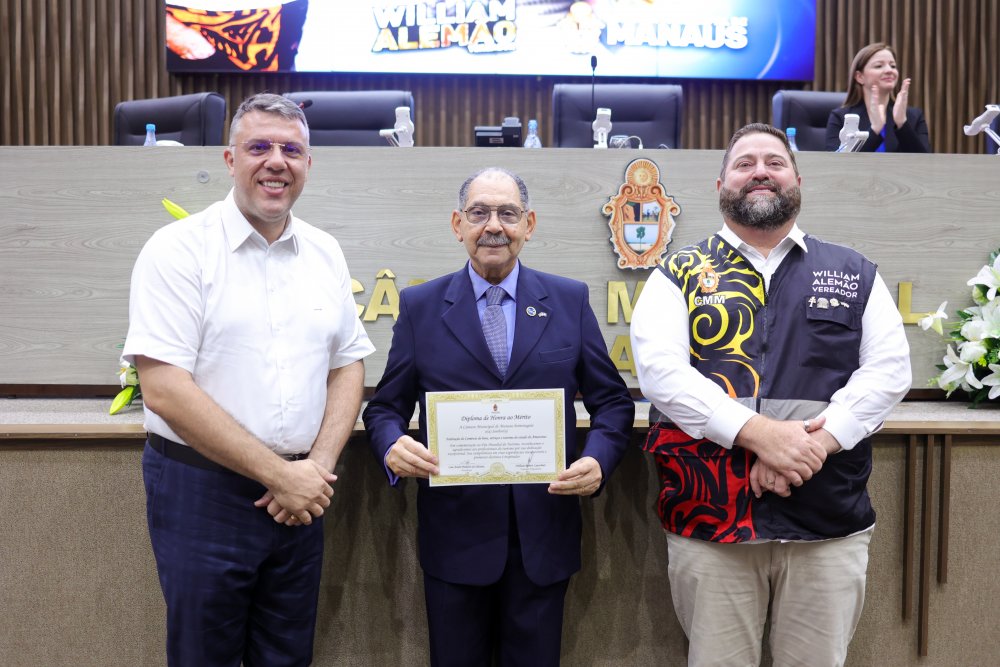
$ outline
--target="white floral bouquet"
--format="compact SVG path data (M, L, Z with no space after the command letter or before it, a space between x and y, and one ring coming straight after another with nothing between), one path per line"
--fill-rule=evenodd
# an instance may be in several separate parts
M968 394L974 407L984 400L994 400L1000 396L1000 301L997 297L1000 286L1000 249L991 253L989 262L967 284L972 287L972 298L976 305L956 312L958 321L949 325L949 344L942 364L937 367L943 372L929 382L946 391L949 397L955 390L960 389ZM924 330L931 329L945 336L943 322L948 319L946 312L947 302L943 302L936 313L931 313L920 320L919 325Z
M119 378L122 389L115 397L109 410L109 414L114 415L130 405L136 399L141 397L141 390L138 375L136 368L123 358L120 358L120 367Z

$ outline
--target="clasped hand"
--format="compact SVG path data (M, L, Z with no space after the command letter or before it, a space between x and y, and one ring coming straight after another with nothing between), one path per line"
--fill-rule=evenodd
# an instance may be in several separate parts
M254 503L255 507L266 509L276 522L291 526L303 524L308 525L312 523L312 519L322 516L326 508L330 506L334 491L332 485L338 478L314 460L307 458L299 461L286 462L278 481L267 489L264 495Z
M758 415L748 421L738 434L735 444L755 453L762 465L751 467L751 484L755 480L767 490L772 490L779 474L783 477L786 485L799 486L820 470L826 459L827 449L821 441L811 435L820 429L825 423L825 418L821 417L811 420L807 424L802 421L781 421ZM760 476L762 470L768 474L765 478Z
M796 483L794 475L784 474L758 456L750 470L750 488L759 499L764 492L769 491L785 498L792 495L792 487L802 485L801 481ZM825 416L803 421L781 422L785 424L801 425L803 432L811 436L823 449L823 458L824 462L829 455L840 450L840 443L827 431L822 428L826 422ZM811 473L820 472L818 468ZM794 426L796 430L800 427Z

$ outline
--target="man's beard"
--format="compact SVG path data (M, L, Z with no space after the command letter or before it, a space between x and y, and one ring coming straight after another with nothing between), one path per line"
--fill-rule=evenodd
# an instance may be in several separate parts
M797 215L801 206L801 192L799 186L793 185L782 191L772 180L752 180L737 192L724 187L720 190L719 208L724 217L740 225L757 229L768 230L779 228ZM774 197L758 197L749 195L750 190L762 185L774 188Z

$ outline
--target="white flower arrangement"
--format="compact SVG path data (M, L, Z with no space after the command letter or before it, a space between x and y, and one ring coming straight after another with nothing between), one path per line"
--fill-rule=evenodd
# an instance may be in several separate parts
M991 253L989 264L983 266L977 274L966 283L972 287L972 299L976 305L956 312L957 322L949 325L950 331L946 336L951 340L942 364L937 367L943 372L929 382L946 391L948 396L960 389L968 394L974 407L984 400L994 400L1000 397L1000 301L997 297L1000 286L1000 249ZM931 329L945 336L943 322L948 319L945 301L935 313L930 313L919 321L919 325L923 330Z
M109 414L114 415L130 405L137 398L141 398L141 392L138 375L136 368L123 358L119 360L120 366L119 378L122 389L115 397L109 410Z

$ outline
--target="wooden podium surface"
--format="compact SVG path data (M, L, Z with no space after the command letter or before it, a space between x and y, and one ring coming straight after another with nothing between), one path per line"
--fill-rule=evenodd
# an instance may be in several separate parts
M132 440L145 438L142 422L141 400L117 415L107 415L110 400L94 399L0 399L0 447L4 440ZM987 437L1000 435L1000 405L984 404L976 409L969 409L965 403L937 401L907 401L897 406L879 433L885 435L945 434L959 436L982 436L985 444L1000 446L1000 438L994 439ZM642 431L648 428L648 402L637 401L635 428ZM582 402L576 401L577 428L589 428L589 415ZM363 425L359 418L354 432L363 432ZM415 417L410 428L416 429Z

